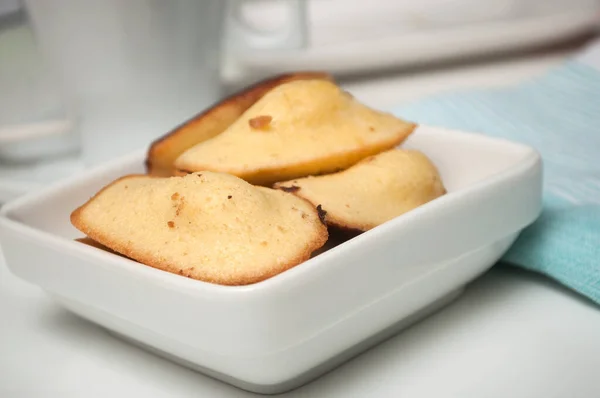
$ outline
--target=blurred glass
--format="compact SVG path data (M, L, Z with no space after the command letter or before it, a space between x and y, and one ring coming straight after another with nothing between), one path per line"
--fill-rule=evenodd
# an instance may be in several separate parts
M72 128L69 116L58 86L37 45L32 29L20 2L15 0L0 0L0 162L29 162L52 156L62 155L77 150L78 143Z
M253 0L0 0L0 160L35 160L51 153L68 153L80 147L85 165L92 165L143 147L216 101L222 94L221 74L222 66L234 62L238 54L252 54L257 50L298 48L305 42L305 0L289 0L282 2L291 18L289 24L268 32L248 26L240 17L240 10Z
M70 106L77 115L77 129L81 136L83 157L86 164L93 164L148 145L151 141L185 120L216 99L220 93L219 74L219 51L224 2L217 0L173 0L169 1L151 0L25 0L26 6L45 56L54 69L61 85L65 89Z

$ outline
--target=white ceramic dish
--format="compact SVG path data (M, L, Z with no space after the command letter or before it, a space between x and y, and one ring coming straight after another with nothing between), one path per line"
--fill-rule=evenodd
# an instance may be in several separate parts
M294 268L263 282L243 287L227 287L197 281L151 268L106 252L72 241L81 234L69 224L69 213L107 183L123 174L143 171L143 153L137 153L92 170L35 194L27 195L6 205L0 213L0 241L9 267L14 274L41 287L68 309L146 348L239 387L261 393L279 393L307 382L445 304L458 295L465 285L493 265L512 243L521 229L535 220L541 209L541 162L537 153L528 147L479 135L420 127L404 146L422 149L438 166L449 193L442 197L340 245Z

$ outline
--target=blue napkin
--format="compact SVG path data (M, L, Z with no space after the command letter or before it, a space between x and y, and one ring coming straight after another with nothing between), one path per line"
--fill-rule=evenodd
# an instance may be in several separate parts
M543 75L512 87L496 89L474 90L444 94L394 108L392 112L399 116L419 123L482 133L525 143L537 149L542 155L544 162L544 209L539 219L524 231L503 259L505 262L546 275L600 304L600 69L575 59L555 67Z

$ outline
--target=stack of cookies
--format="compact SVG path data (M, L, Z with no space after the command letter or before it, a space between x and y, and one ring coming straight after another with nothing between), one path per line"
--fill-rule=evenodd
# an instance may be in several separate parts
M392 115L369 108L340 88L329 75L321 73L295 73L263 81L224 100L179 126L150 145L146 161L147 174L124 176L108 185L71 214L71 223L87 236L79 241L111 251L155 268L207 282L225 285L246 285L264 280L299 264L330 246L332 235L350 237L376 227L444 194L445 189L435 165L421 152L397 148L417 127Z

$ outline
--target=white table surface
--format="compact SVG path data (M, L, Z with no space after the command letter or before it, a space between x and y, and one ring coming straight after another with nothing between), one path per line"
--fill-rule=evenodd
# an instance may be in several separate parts
M544 278L500 265L470 286L464 295L449 307L310 384L290 393L285 397L459 397L490 398L575 397L590 398L600 396L600 338L600 308ZM254 396L164 360L119 340L94 325L71 314L57 306L37 288L14 278L0 258L0 397L48 397L143 396L148 398L211 397L233 397ZM508 84L542 71L564 58L564 52L482 64L394 76L385 76L344 84L360 99L372 105L385 108L400 101L454 88Z

